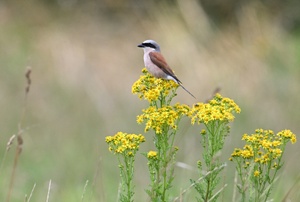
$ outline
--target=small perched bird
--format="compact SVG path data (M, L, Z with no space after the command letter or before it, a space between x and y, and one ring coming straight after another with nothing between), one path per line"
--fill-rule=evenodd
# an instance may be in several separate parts
M172 80L178 84L187 92L193 97L195 98L195 96L188 91L182 84L182 83L176 76L172 70L166 62L163 56L160 52L160 46L153 40L147 40L137 46L144 49L144 63L148 71L155 77L164 79L168 80Z

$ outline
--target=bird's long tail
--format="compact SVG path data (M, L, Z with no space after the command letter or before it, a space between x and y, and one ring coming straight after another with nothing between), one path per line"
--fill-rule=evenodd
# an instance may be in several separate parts
M188 93L193 97L196 99L196 97L190 92L179 82L177 83Z

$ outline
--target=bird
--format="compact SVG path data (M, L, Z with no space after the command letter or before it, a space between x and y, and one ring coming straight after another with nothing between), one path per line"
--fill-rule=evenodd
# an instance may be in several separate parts
M160 50L160 47L156 41L148 39L150 40L146 40L136 47L143 48L144 54L144 58L143 56L145 66L148 71L155 77L157 78L161 78L167 80L172 80L182 87L189 94L196 99L196 97L183 86L181 81L176 76L173 71L167 63Z

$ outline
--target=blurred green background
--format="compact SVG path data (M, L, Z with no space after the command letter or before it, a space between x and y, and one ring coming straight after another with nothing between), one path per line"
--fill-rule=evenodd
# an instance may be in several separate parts
M17 1L0 1L0 152L1 156L0 181L0 200L4 201L8 193L16 147L16 141L5 156L6 145L10 137L18 132L18 126L24 106L24 98L26 82L24 74L28 66L32 68L32 83L27 102L27 111L23 126L24 145L17 167L11 201L23 201L37 183L30 201L46 201L49 181L52 181L49 201L84 201L117 201L119 178L116 157L110 153L104 140L105 136L112 135L119 131L131 133L143 133L143 125L136 125L135 118L148 103L131 94L131 86L139 78L143 64L143 52L135 46L147 39L155 39L159 44L168 62L187 88L202 102L210 97L215 88L220 87L222 95L234 99L242 110L232 125L231 135L227 139L222 157L226 162L234 147L242 147L242 133L252 133L257 128L271 129L277 132L283 129L290 129L299 136L300 64L300 4L298 0L280 1L195 0L159 1L119 1L39 0ZM197 179L196 162L201 156L199 126L190 126L188 119L182 121L176 142L179 148L178 161L193 166L192 170L177 167L175 184L172 190L172 196L178 196L180 191L188 187L190 178ZM285 163L276 186L273 191L274 201L281 201L289 191L288 198L292 201L296 201L300 198L298 181L300 164L297 160L300 150L297 144L288 146L285 155ZM146 160L141 154L136 159L135 194L136 201L147 201L145 190L149 182L148 178ZM233 166L229 161L223 179L228 185L221 197L222 201L231 201L233 185ZM196 101L179 87L177 96L173 101L191 105ZM153 148L151 131L149 132L139 152L146 152ZM190 190L183 201L194 201L195 190Z

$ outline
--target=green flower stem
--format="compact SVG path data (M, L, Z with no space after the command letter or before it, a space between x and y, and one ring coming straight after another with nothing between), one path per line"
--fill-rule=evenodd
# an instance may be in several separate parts
M199 103L195 104L191 110L191 114L190 115L192 124L196 123L200 124L204 124L206 130L201 130L201 144L203 148L203 152L202 156L204 164L205 164L206 174L203 174L203 167L201 161L198 163L198 167L200 178L204 177L202 181L197 181L191 180L191 182L195 184L195 189L199 194L201 198L196 198L200 201L216 201L221 192L214 192L220 180L219 175L222 169L214 170L221 166L220 159L218 153L223 149L224 143L226 137L229 133L229 122L234 120L233 112L238 113L240 112L240 108L236 104L234 101L228 98L223 98L220 94L216 94L213 99L206 103Z
M174 163L173 161L172 163L173 157L172 158L174 151L172 151L174 140L175 132L171 132L170 136L169 134L168 136L169 127L165 126L163 130L163 134L156 134L155 137L156 138L155 142L156 147L158 150L158 156L159 156L161 160L160 164L162 165L158 167L157 174L157 176L155 188L161 187L161 190L155 190L159 193L161 193L160 197L159 197L161 201L167 201L166 196L166 192L170 187L171 181L172 183L173 173L173 169L172 167ZM169 165L171 167L171 171L172 172L168 173L168 169ZM162 179L159 178L162 177Z
M132 183L134 170L132 165L134 165L134 158L129 157L125 156L126 173L126 178L124 178L128 180L126 181L127 191L127 196L129 196L128 201L133 201L132 197L134 193L132 192L133 186L132 188Z
M172 186L174 175L175 156L177 151L174 146L175 137L180 120L183 115L187 115L189 109L186 105L182 105L177 104L173 106L169 104L176 95L176 90L179 86L175 82L161 79L153 78L145 69L141 71L145 74L141 78L133 84L132 91L134 94L138 94L140 98L144 98L148 101L150 105L148 109L143 110L143 114L137 117L137 122L139 123L146 122L145 132L146 132L153 128L154 134L154 145L157 150L157 157L155 152L151 151L151 153L147 155L148 160L148 166L150 174L150 189L146 191L150 197L151 201L168 201L168 191Z
M121 182L121 191L119 197L119 201L124 202L133 202L134 191L134 187L132 183L133 179L134 171L134 167L135 155L138 150L141 143L145 141L145 137L140 134L139 135L133 134L129 134L121 132L117 132L114 136L107 136L106 141L109 146L109 151L113 152L117 157L119 165Z
M133 167L134 163L134 159L135 158L124 155L122 157L118 157L120 171L122 192L120 199L120 201L128 202L132 202L134 193L132 190L133 190L132 184L134 169Z
M220 165L218 158L217 156L216 158L217 153L223 148L225 136L226 136L226 133L224 133L226 126L226 122L217 120L216 121L212 121L206 124L204 124L207 130L207 134L203 135L203 145L204 149L203 156L207 169L207 171L211 171L213 170ZM212 183L219 178L216 173L211 173L205 177L206 185L205 193L206 193L203 199L205 201L209 201L213 195L213 191L216 187Z
M269 179L269 184L272 185L274 181L278 171L279 171L280 167L281 167L281 163L282 155L278 158L278 167L276 168L275 169L274 173L270 180ZM265 195L265 197L264 201L268 201L267 200L270 194L271 190L271 189L270 187ZM285 151L285 149L287 142L285 141L282 146L281 149L283 151ZM268 172L266 176L270 176L269 171L270 173L271 167L271 163L269 163L269 165ZM264 190L265 185L262 189L261 194Z

